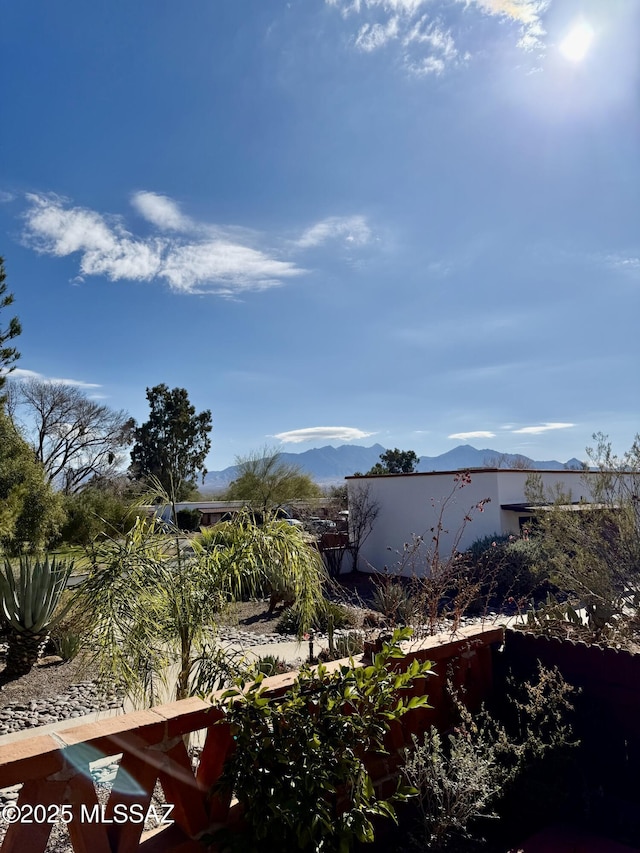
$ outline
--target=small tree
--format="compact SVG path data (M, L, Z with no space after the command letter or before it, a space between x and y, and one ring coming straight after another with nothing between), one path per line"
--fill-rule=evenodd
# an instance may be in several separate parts
M238 476L230 485L225 495L227 500L241 500L265 514L295 500L307 500L319 497L322 493L320 489L306 473L297 465L284 461L279 451L265 447L258 451L237 459Z
M15 347L8 345L11 340L21 334L21 325L17 317L12 317L5 328L0 328L0 393L6 383L6 376L15 368L15 362L19 357L19 353ZM0 311L11 306L14 300L13 294L7 293L6 276L4 265L4 259L0 256Z
M149 420L133 431L134 445L131 455L131 472L135 478L147 482L155 489L158 482L174 502L188 498L196 488L196 478L200 473L203 478L206 474L205 459L211 447L210 434L212 428L211 413L208 409L197 414L195 408L190 402L186 390L182 388L169 389L167 385L161 384L146 390L151 412Z
M594 436L595 446L586 450L591 465L584 473L585 485L592 497L592 503L572 504L571 495L560 493L545 496L533 476L530 481L528 495L536 503L544 503L545 507L535 515L536 535L540 537L552 580L561 591L586 610L588 628L598 636L603 633L620 638L628 631L636 631L640 585L638 570L640 563L640 436L636 436L631 448L620 457L616 456L607 437L599 433Z
M440 630L445 612L451 617L450 627L453 633L458 629L462 617L480 593L483 581L472 573L470 556L460 551L459 547L468 524L472 522L474 514L483 512L489 498L483 499L468 507L459 521L450 546L444 549L443 536L450 532L445 526L447 517L452 505L456 505L461 491L471 484L471 475L467 470L454 474L451 489L439 502L432 498L432 506L435 512L434 522L424 534L412 536L411 541L405 544L394 569L394 574L412 577L411 596L417 623L416 631L434 634Z
M321 606L323 573L319 555L303 539L298 529L272 519L258 528L246 514L206 530L202 538L185 547L177 529L170 533L161 533L155 520L138 519L126 537L98 542L93 550L91 574L80 591L80 608L93 615L93 664L100 677L110 683L117 680L133 698L150 705L160 700L168 688L167 675L177 666L175 693L177 699L188 697L199 679L199 669L205 662L219 615L230 602L251 594L262 593L268 583L276 583L279 576L297 592L296 606L304 616L303 625L308 625L315 608Z

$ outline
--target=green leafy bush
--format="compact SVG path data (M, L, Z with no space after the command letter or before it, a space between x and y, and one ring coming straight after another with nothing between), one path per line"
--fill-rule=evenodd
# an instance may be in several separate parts
M89 487L76 494L64 496L64 506L66 513L66 520L60 529L60 540L69 544L90 545L96 538L122 535L129 531L135 522L136 515L127 501L115 494L100 488Z
M400 698L398 692L429 672L430 664L414 661L404 673L390 669L393 660L403 656L398 643L410 635L410 631L397 632L369 667L342 666L330 674L322 664L314 670L305 665L290 689L278 700L266 697L262 676L249 685L242 678L222 698L237 748L226 762L218 789L233 792L243 807L243 828L237 836L226 831L218 840L224 849L324 851L330 853L349 850L352 842L374 840L373 817L380 816L395 819L393 801L405 799L411 790L401 787L388 800L377 797L364 758L384 751L383 741L392 721L399 719L409 709L426 705L426 697Z

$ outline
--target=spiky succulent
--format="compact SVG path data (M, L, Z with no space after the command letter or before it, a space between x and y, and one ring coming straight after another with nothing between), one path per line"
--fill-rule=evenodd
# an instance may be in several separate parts
M16 578L11 562L5 557L4 569L0 571L0 617L9 629L18 633L39 636L46 632L65 615L70 605L56 614L56 609L73 568L73 561L68 563L55 557L33 560L26 556L20 558L18 578Z

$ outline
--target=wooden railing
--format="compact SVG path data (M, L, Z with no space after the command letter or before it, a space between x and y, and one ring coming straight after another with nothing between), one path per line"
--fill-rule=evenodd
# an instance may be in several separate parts
M65 821L75 853L128 853L136 850L187 853L204 849L197 839L213 828L234 823L238 813L229 800L210 795L233 743L222 710L199 698L192 698L0 746L0 788L23 784L16 804L4 815L12 819L0 848L1 853L43 853L56 818ZM400 665L407 665L415 658L434 661L434 676L426 681L431 709L412 710L388 732L387 755L373 757L369 770L376 785L383 787L396 778L398 766L413 734L421 734L429 725L448 726L448 705L441 700L448 673L457 685L464 686L466 700L472 708L489 694L492 683L492 646L503 642L503 629L466 628L452 640L447 634L404 645L406 655ZM110 756L120 757L117 773L106 803L101 803L90 770L91 762ZM165 819L174 823L161 824L156 830L145 832L141 817L148 814L156 784L160 783L166 803L173 807ZM184 736L201 731L205 733L199 764L194 772ZM296 673L287 673L264 680L269 695L280 696L294 681ZM413 692L424 691L425 681L415 683ZM346 661L327 664L330 670ZM357 666L367 662L356 659Z

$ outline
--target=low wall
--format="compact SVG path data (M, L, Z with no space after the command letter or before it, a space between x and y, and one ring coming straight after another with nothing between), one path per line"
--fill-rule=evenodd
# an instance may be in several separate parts
M640 747L640 728L637 723L640 718L640 655L631 653L626 650L540 636L524 631L507 629L505 633L504 653L502 657L505 666L524 676L540 661L546 667L557 667L567 682L582 689L582 703L604 709L611 723L628 742Z
M557 667L565 680L581 690L573 702L576 709L572 722L575 735L581 744L572 761L574 774L572 792L576 807L584 809L585 803L589 803L588 816L593 829L608 835L614 827L623 838L640 838L640 785L637 778L640 754L640 655L612 648L538 636L523 631L506 630L503 654L497 657L496 680L501 679L504 671L509 670L519 681L528 678L539 662L547 668Z
M1 853L38 853L45 850L51 829L51 819L64 818L75 853L129 853L136 850L184 853L203 849L195 839L212 828L232 823L235 815L229 799L210 798L210 790L220 775L233 741L221 711L202 699L192 698L142 711L22 740L0 748L0 788L23 784L16 806L22 819L10 824L0 847ZM489 695L492 685L492 647L503 642L502 628L483 629L465 628L452 640L447 634L404 645L405 658L393 661L394 666L406 667L414 659L434 661L433 676L413 684L413 695L426 691L433 709L414 709L390 729L387 745L389 755L374 757L369 770L376 785L383 787L396 778L398 766L413 734L419 735L432 724L446 728L452 724L451 710L443 697L448 672L456 684L465 687L467 703L473 708ZM117 822L119 815L147 814L156 782L160 782L167 802L174 807L169 818L175 822L145 835L142 824L134 819ZM100 806L88 765L101 758L121 755L118 772L106 806ZM195 773L185 746L185 735L200 731L205 732L203 752ZM286 673L263 681L269 695L277 698L292 684L296 673ZM330 671L347 661L328 663ZM356 659L356 666L366 666L367 660Z

